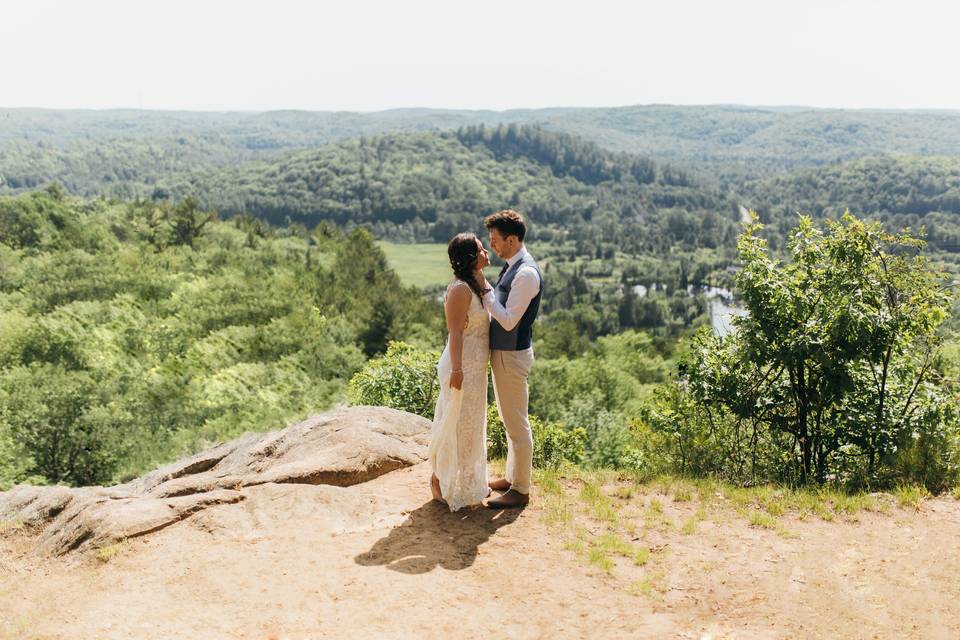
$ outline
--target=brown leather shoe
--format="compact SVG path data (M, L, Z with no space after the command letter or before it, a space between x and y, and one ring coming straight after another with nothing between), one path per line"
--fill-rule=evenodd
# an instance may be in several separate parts
M512 484L504 478L500 478L500 479L489 481L488 485L491 489L502 492L505 492L509 490Z
M529 501L529 495L511 489L494 499L488 500L487 505L489 508L500 509L521 508L526 506Z

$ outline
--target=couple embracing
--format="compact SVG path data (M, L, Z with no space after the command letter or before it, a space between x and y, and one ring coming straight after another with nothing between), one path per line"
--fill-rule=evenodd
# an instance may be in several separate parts
M528 504L532 472L533 442L529 421L527 377L533 364L532 327L539 309L544 284L538 265L523 244L527 226L519 212L507 209L484 218L492 250L506 261L495 285L489 285L482 272L489 263L488 254L481 241L472 233L460 233L451 240L447 249L455 277L445 292L444 309L449 338L437 367L441 387L433 422L430 451L432 469L431 488L434 499L446 503L452 511L484 502L491 508L519 508ZM508 452L505 477L488 481L486 443L487 364L491 365L497 407L507 434Z

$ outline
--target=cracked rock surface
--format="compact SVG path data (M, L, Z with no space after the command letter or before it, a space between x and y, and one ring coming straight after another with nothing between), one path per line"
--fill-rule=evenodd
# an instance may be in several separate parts
M42 487L21 485L0 494L0 522L14 523L38 532L37 552L59 556L72 551L99 547L116 541L148 534L180 521L211 506L240 502L247 497L242 488L259 485L292 483L344 487L365 482L384 474L426 460L431 422L419 416L382 407L350 407L315 416L287 428L265 433L247 434L151 472L126 484L109 487Z

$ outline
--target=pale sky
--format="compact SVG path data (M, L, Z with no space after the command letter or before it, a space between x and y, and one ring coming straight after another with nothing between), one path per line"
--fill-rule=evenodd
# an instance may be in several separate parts
M652 103L697 104L806 105L820 107L931 108L960 109L960 2L945 0L583 0L576 2L529 0L388 0L266 0L0 0L0 107L192 109L197 110L255 110L288 109L370 111L400 107L496 109L560 106L615 106Z

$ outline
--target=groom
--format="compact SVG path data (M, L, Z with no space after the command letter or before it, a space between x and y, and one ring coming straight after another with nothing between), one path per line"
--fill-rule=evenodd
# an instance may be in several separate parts
M489 482L489 487L503 494L488 501L488 506L495 509L523 507L528 504L532 471L533 442L528 416L528 395L527 378L534 360L532 345L532 327L538 312L543 289L539 267L524 245L526 226L522 216L509 208L484 218L491 248L506 261L495 287L484 294L483 305L491 315L490 338L490 353L496 402L508 439L506 477Z

